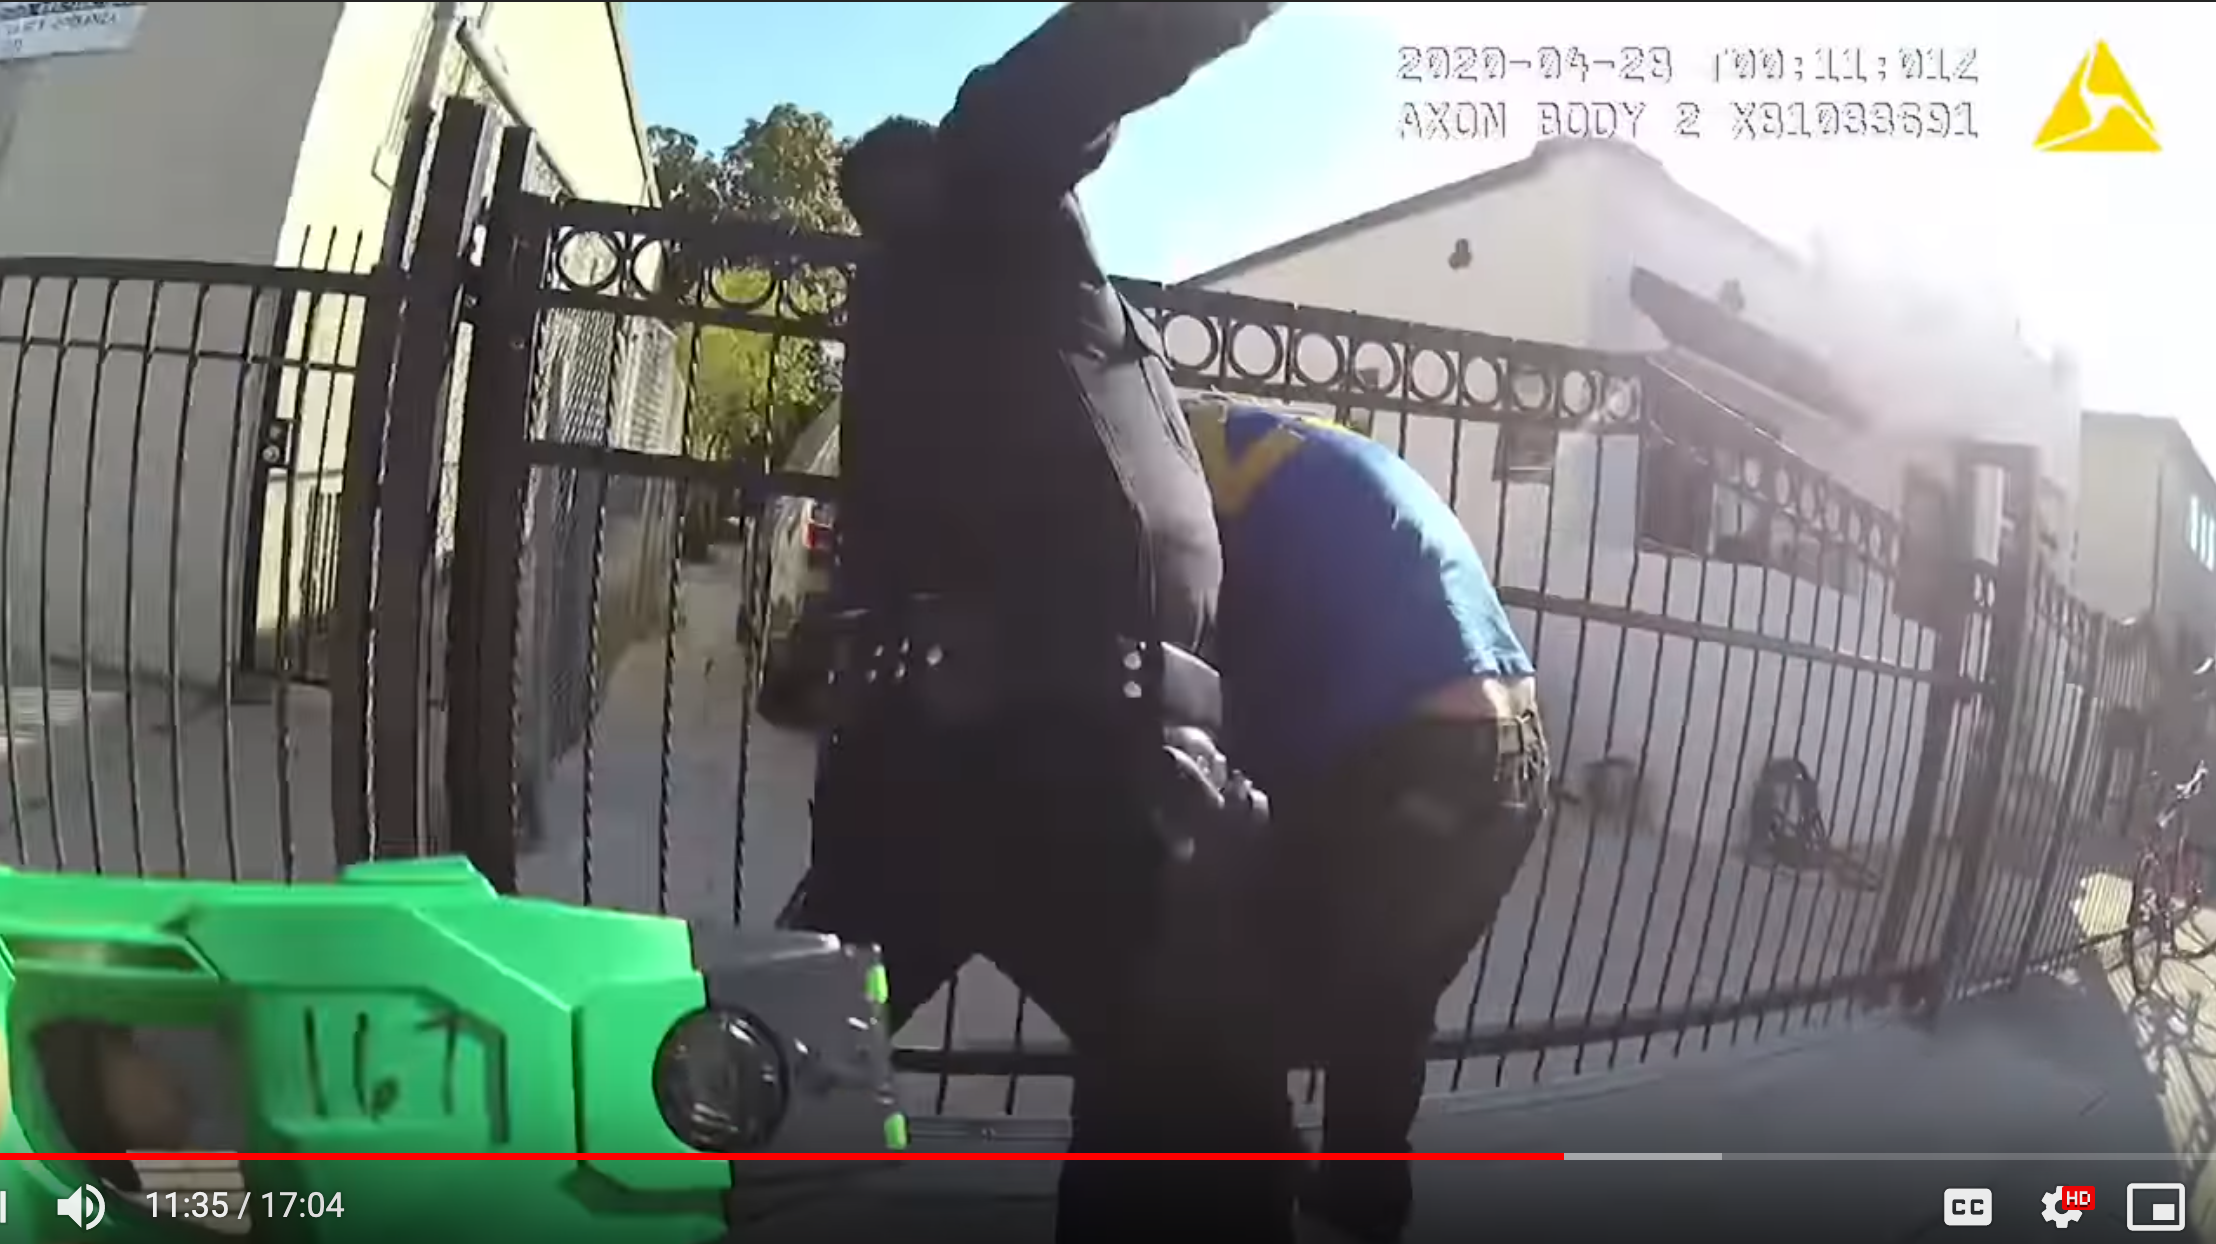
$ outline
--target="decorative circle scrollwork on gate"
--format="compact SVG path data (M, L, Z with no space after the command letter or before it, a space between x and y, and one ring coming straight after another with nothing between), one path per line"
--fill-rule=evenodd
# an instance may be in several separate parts
M1539 421L1569 426L1631 427L1643 417L1639 364L1634 359L1260 299L1230 293L1126 282L1125 293L1156 325L1176 380L1185 387L1219 389L1267 400L1332 407L1356 406L1501 422Z
M852 268L865 249L861 239L791 230L758 222L712 221L665 211L649 211L571 200L554 206L545 291L558 301L588 301L601 309L680 322L710 324L811 338L835 338L842 330Z

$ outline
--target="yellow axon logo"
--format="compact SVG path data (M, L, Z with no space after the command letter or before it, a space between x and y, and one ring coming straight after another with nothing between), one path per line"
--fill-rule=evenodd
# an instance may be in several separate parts
M2110 153L2161 151L2153 121L2104 40L2082 58L2072 78L2034 141L2039 151Z

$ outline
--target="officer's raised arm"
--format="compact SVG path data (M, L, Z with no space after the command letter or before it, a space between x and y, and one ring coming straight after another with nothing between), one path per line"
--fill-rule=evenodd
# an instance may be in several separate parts
M998 60L971 73L939 130L961 174L976 178L1003 192L1062 195L1100 167L1121 120L1177 92L1197 71L1243 43L1282 3L1076 1L1067 5Z

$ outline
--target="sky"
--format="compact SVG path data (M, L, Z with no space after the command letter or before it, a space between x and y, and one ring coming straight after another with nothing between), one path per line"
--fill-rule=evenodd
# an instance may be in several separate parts
M1120 274L1173 280L1377 206L1528 154L1547 105L1645 104L1633 140L1659 157L1678 181L1794 250L1824 252L1863 273L1930 292L2000 323L2017 322L2037 349L2061 348L2076 362L2087 406L2180 417L2207 457L2216 458L2216 400L2198 365L2216 332L2216 77L2206 66L2216 7L2184 4L1506 4L1292 3L1251 41L1126 127L1117 151L1081 192L1107 265ZM937 118L968 69L997 55L1058 7L1050 3L632 3L627 7L638 85L648 123L677 126L720 148L752 117L785 100L823 112L850 135L893 113ZM1957 141L1865 140L1732 141L1727 120L1732 102L1900 101L1945 103L1974 117L1979 137ZM2120 155L2039 153L2032 141L2083 56L2105 40L2156 125L2161 153ZM1600 69L1581 82L1411 83L1397 77L1401 47L1495 46L1520 59L1545 46L1621 62L1622 46L1669 50L1671 83L1624 84ZM1975 83L1834 85L1809 80L1818 61L1899 64L1901 48L1927 49L1957 68L1974 52ZM1410 102L1471 100L1505 104L1507 133L1443 139L1404 138L1400 120ZM1719 58L1749 48L1780 48L1806 66L1800 82L1720 87L1713 81ZM1701 137L1680 138L1674 121L1690 105L1702 110Z

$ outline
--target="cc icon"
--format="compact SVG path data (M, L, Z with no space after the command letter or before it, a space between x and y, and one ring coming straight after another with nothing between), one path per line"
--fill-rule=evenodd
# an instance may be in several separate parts
M1988 1226L1993 1224L1993 1196L1989 1189L1958 1188L1946 1190L1944 1194L1944 1223L1948 1226Z

